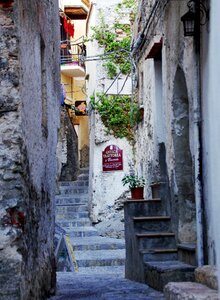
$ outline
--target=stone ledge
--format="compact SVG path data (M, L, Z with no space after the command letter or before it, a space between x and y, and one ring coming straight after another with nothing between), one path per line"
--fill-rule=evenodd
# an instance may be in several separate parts
M218 292L215 290L209 288L199 283L187 282L170 282L165 286L164 291L165 299L170 300L219 300Z
M196 268L195 272L195 276L196 282L203 284L207 286L212 289L218 290L218 285L217 270L214 266L208 265L207 265L200 267Z
M189 271L193 272L195 268L195 267L184 263L179 261L164 261L158 262L154 261L156 262L146 262L145 265L146 266L151 269L153 270L157 270L160 273L172 271L181 270L186 272Z
M189 251L194 252L196 251L196 245L191 243L184 243L180 244L177 244L178 249Z

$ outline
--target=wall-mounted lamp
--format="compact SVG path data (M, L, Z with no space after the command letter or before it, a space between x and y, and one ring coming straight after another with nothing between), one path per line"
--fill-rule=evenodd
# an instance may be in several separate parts
M203 3L199 0L190 0L187 4L188 8L189 8L188 12L181 17L181 21L183 22L184 30L184 36L195 36L199 29L199 25L205 25L207 22L209 18L208 14L208 10Z

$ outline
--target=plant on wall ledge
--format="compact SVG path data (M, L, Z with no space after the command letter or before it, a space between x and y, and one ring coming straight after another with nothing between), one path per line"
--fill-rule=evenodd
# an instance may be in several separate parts
M92 95L90 103L92 109L96 110L100 114L102 122L106 126L107 132L105 133L114 135L117 138L125 138L131 141L134 139L134 133L133 129L141 120L139 108L137 104L131 102L131 96L123 95L107 95L103 93L97 93L96 98Z

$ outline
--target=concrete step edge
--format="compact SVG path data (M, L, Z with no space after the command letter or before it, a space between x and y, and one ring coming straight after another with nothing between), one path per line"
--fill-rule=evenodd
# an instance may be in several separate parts
M141 238L160 238L171 237L175 237L175 234L174 233L164 232L158 232L160 233L156 232L155 233L153 232L149 233L136 233L136 237Z

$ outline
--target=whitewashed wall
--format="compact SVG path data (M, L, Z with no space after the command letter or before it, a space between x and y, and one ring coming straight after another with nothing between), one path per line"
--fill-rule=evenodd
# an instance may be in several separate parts
M220 134L219 136L220 128L220 124L219 120L220 112L220 104L219 100L220 90L219 80L220 76L220 61L219 57L220 37L219 27L220 23L219 19L220 3L218 0L211 0L210 37L210 49L209 58L210 62L209 77L208 81L209 85L209 89L207 101L207 109L206 113L207 121L207 144L208 142L207 151L207 162L208 176L207 181L208 191L207 191L209 198L211 201L211 218L213 226L217 260L218 274L219 283L220 281L220 226L219 222L220 210L219 198L220 190L219 180L220 176L220 162L219 158Z
M93 221L96 222L103 220L103 215L109 207L113 207L116 199L120 197L128 188L122 186L121 180L125 173L129 173L130 164L134 164L132 148L126 139L117 139L110 135L105 135L105 128L102 123L98 114L90 111L90 200L91 216ZM88 102L90 100L90 96L98 92L103 92L112 83L107 78L105 70L102 66L102 61L88 61L86 65L86 71L89 78L87 81ZM102 152L107 146L112 144L117 146L123 150L124 154L124 171L106 172L102 172ZM93 6L90 17L88 21L87 28L90 28L99 24L99 13L101 8L103 10L105 22L110 24L115 20L112 14L115 5L121 1L115 0L110 2L98 0ZM89 57L103 53L103 49L99 47L95 41L87 44L87 56ZM128 83L125 88L127 94L131 89ZM116 93L117 88L113 87L110 93ZM92 33L89 30L88 36Z

